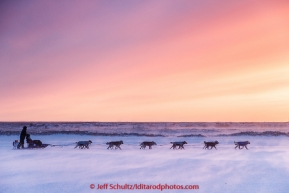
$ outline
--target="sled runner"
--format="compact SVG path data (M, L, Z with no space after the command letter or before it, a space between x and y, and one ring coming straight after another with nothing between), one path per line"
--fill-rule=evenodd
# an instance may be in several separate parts
M42 148L43 149L50 145L51 144L41 144L43 143L39 140L33 140L33 142L29 143L28 142L28 147L26 147L32 149L35 148ZM38 141L40 142L37 142Z

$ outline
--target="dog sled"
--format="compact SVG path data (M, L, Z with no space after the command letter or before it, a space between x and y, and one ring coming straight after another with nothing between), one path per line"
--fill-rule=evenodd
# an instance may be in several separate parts
M33 140L33 142L29 143L28 142L28 147L26 148L31 149L39 148L37 149L43 149L49 146L51 144L44 144L39 140Z
M14 149L18 150L31 149L43 149L49 146L53 146L55 145L47 144L42 144L40 145L36 143L29 143L27 147L22 148L20 143L18 146L17 146L12 149Z
M43 144L42 141L38 140L33 140L31 139L29 134L27 134L27 145L26 147L16 140L12 143L13 147L13 149L21 150L28 149L43 149L49 146L53 147L58 146L62 147L62 145L57 145L47 144Z

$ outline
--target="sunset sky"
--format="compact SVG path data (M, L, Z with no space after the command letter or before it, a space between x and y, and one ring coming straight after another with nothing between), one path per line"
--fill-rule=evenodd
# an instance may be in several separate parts
M211 121L289 121L289 0L243 0L239 1L221 0L147 0L55 1L16 1L2 0L0 4L0 121Z

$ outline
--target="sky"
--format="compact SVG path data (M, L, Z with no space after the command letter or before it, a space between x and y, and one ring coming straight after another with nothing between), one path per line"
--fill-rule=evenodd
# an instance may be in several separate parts
M130 122L171 121L200 121L208 122L219 121L270 122L289 121L289 0L244 0L240 1L218 0L213 1L209 0L139 0L61 1L38 1L34 0L20 1L1 0L0 5L0 121L126 121Z

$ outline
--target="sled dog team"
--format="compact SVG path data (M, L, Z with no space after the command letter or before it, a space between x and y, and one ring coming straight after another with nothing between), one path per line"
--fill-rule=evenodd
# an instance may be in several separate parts
M108 147L107 149L120 149L121 151L121 147L120 147L123 143L122 139L121 141L114 141L108 142L105 144L109 146ZM91 140L87 141L82 141L76 142L76 144L75 148L79 147L81 149L88 149L92 142ZM172 145L170 149L184 149L184 145L188 143L185 141L181 141L183 142L170 142ZM218 141L208 142L204 141L204 145L203 149L210 149L214 148L217 149L216 147L219 143ZM150 148L148 149L152 149L152 146L157 145L154 141L145 141L140 144L140 149L145 149L147 145ZM235 146L235 150L238 146L239 149L243 149L245 147L248 151L247 145L251 143L249 141L245 141L243 142L234 142Z
M20 138L20 142L16 139L12 144L14 149L17 149L24 148L24 140L26 137L26 142L28 143L28 147L26 148L44 148L51 144L44 144L39 140L32 140L29 133L28 135L27 132L27 128L28 127L24 126L22 132L21 130ZM106 145L108 145L108 149L120 149L121 151L121 147L120 147L123 143L122 139L121 141L115 141L107 142ZM86 141L80 141L76 142L76 145L74 149L78 147L81 149L88 149L92 142L93 141L90 140ZM172 145L170 149L184 149L184 145L188 143L185 141L181 141L183 142L170 142ZM216 147L219 143L218 141L208 142L204 141L204 145L203 149L210 149L214 148L217 149ZM151 150L153 145L158 145L153 141L145 141L140 144L140 149L145 149L147 145ZM239 149L243 149L245 147L248 151L247 145L251 143L249 141L245 141L243 142L234 142L235 146L236 144L235 150L238 146Z
M89 140L87 141L80 141L76 142L76 145L74 149L78 147L78 148L83 149L88 149L92 142L93 141ZM122 139L121 141L114 141L108 142L105 144L109 146L108 147L107 149L121 149L120 145L124 144L123 143ZM181 142L170 142L172 145L170 149L185 149L184 146L184 145L188 143L185 141ZM219 143L218 141L208 142L204 141L204 145L203 149L210 149L214 148L217 149L216 147ZM152 146L157 145L154 141L145 141L140 144L140 149L145 149L148 145L149 149L152 149ZM247 145L251 143L249 141L245 141L243 142L234 142L235 146L236 144L235 150L238 146L239 149L243 149L245 147L248 151ZM15 140L12 145L13 145L13 149L16 149L19 145L19 141L17 140ZM34 141L38 141L40 140L36 140Z

